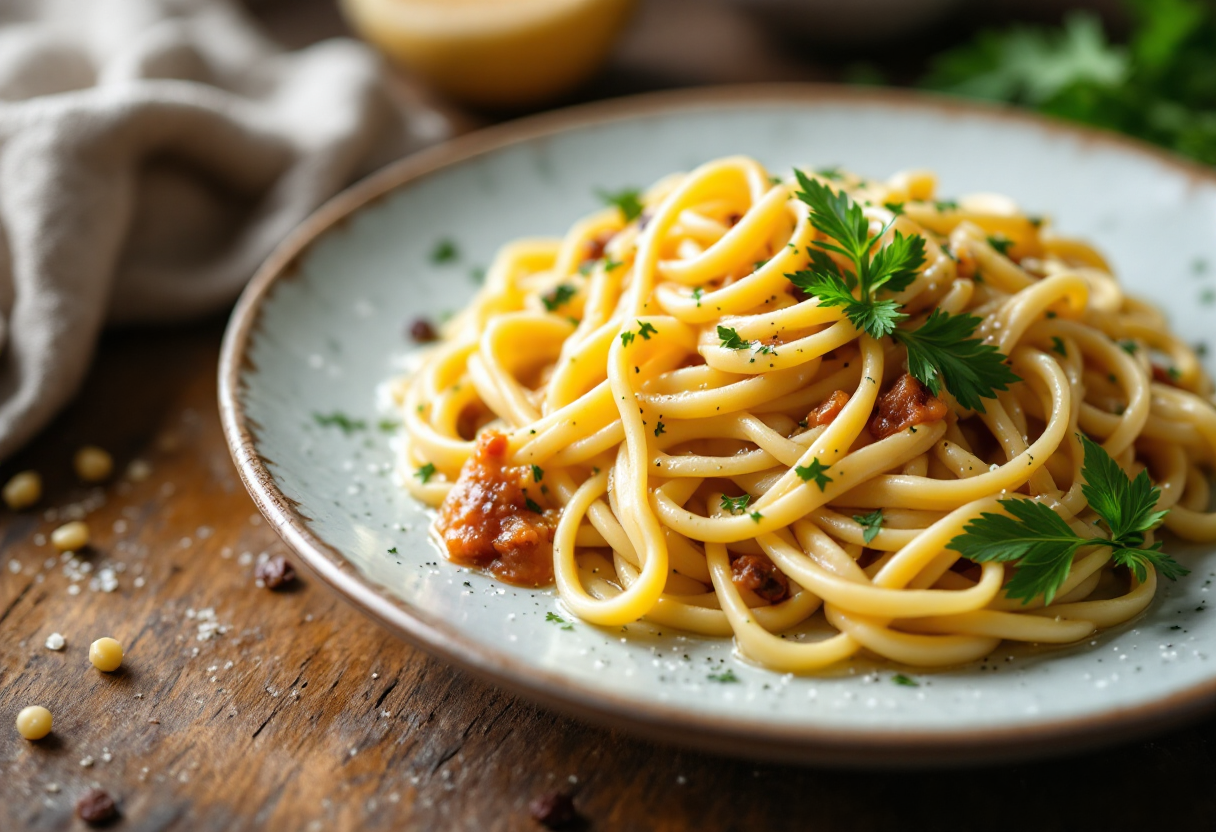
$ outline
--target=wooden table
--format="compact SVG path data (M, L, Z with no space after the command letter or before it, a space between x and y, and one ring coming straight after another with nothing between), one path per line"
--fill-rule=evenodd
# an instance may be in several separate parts
M591 830L827 829L832 830L1030 828L1045 830L1211 829L1216 812L1216 719L1155 739L1084 756L1001 767L907 773L829 771L724 759L652 744L563 718L456 672L386 634L306 576L294 591L273 593L254 585L253 570L258 553L284 554L285 548L256 512L230 462L216 416L215 365L224 321L216 319L188 327L110 333L78 401L33 444L3 467L0 477L30 466L44 473L46 494L38 511L1 515L0 536L0 830L73 828L74 798L92 783L109 790L121 804L121 830L536 829L527 804L542 793L568 788ZM86 441L112 450L122 470L133 458L150 462L152 475L139 483L120 477L103 489L83 489L71 477L70 455ZM43 536L76 510L85 512L96 539L78 592ZM38 744L26 743L10 727L19 707L43 703L55 713L55 733ZM89 642L108 633L128 649L122 672L98 674L86 659ZM114 568L118 585L112 593L90 588L89 579ZM52 631L68 639L62 653L43 646ZM200 641L211 613L223 632ZM325 7L307 25L335 26ZM288 40L315 36L283 26Z

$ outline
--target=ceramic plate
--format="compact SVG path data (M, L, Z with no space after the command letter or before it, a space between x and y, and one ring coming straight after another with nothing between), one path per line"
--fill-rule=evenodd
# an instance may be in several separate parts
M545 620L548 613L562 614L553 592L517 589L449 564L428 537L429 514L394 483L390 434L381 430L376 387L410 362L405 322L458 309L475 293L477 272L505 242L526 235L561 235L574 220L597 208L596 189L648 184L665 174L729 154L749 154L775 170L836 164L879 178L912 166L937 170L944 195L990 190L1013 195L1029 212L1050 215L1060 230L1097 241L1129 288L1163 303L1177 332L1198 343L1216 323L1216 202L1216 175L1130 141L1004 110L915 95L800 86L701 91L621 100L507 124L410 157L334 199L281 246L244 293L227 333L220 372L222 417L237 466L259 507L310 569L374 619L440 657L540 702L646 735L733 753L847 764L918 764L1048 753L1131 737L1195 715L1216 705L1216 613L1211 602L1216 549L1169 544L1193 574L1163 589L1143 617L1076 646L1049 650L1000 648L984 662L937 673L910 672L918 687L893 683L898 667L853 662L826 677L786 677L750 666L733 657L731 644L632 624L627 631ZM437 264L432 255L439 241L453 240L459 256ZM732 667L738 683L712 682L710 672ZM322 424L315 418L337 412L352 422Z

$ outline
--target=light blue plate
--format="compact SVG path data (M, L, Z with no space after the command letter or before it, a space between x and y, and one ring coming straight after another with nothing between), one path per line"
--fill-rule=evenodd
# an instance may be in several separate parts
M920 686L894 685L895 668L856 662L827 677L780 676L735 659L731 644L632 624L627 631L545 621L549 612L561 613L553 592L517 589L448 564L427 536L428 513L393 482L390 435L378 427L377 385L401 371L412 348L402 329L414 316L438 316L461 307L476 290L475 270L487 266L498 247L519 236L561 235L574 220L598 207L595 189L647 185L665 174L733 153L752 155L774 170L837 164L877 178L914 166L937 170L945 196L988 190L1011 195L1029 211L1051 216L1060 230L1096 241L1131 290L1164 305L1176 330L1196 342L1213 333L1216 254L1216 175L1125 140L1006 111L905 94L810 87L715 90L623 100L505 125L411 157L333 200L289 239L254 279L236 310L225 341L220 380L222 417L234 457L256 502L306 564L372 617L438 655L539 701L646 735L741 754L841 763L914 764L1049 753L1125 738L1195 715L1216 705L1216 611L1210 601L1216 551L1169 541L1170 548L1193 572L1163 589L1144 617L1074 647L1049 650L999 648L985 663L932 674L906 671ZM456 243L458 259L436 265L431 252L445 238ZM365 426L319 425L314 416L338 411ZM731 666L740 682L720 684L707 676Z

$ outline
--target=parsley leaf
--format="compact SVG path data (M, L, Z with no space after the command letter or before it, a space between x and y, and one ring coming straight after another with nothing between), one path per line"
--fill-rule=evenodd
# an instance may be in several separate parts
M532 463L531 467L531 471L533 478L533 482L540 482L544 475L544 471L538 466Z
M701 302L703 294L703 287L697 287L692 290L691 297L696 300L696 304L698 308L701 306Z
M804 481L814 480L822 492L826 486L826 484L833 481L831 477L827 476L825 472L832 466L823 466L816 457L809 466L796 466L794 470L797 475Z
M867 515L854 515L853 520L864 527L863 538L865 544L870 544L880 531L884 520L882 509L881 508Z
M1101 446L1082 434L1081 439L1084 450L1083 476L1085 480L1082 491L1090 506L1107 525L1113 539L1125 546L1137 547L1144 542L1144 533L1157 526L1169 511L1156 511L1155 507L1161 496L1159 489L1152 485L1147 470L1142 470L1134 480L1129 480L1126 474Z
M573 285L567 284L560 284L549 292L542 296L542 301L546 309L551 312L566 304L576 294L577 290Z
M752 511L749 515L754 522L759 523L763 516L759 511Z
M1151 482L1144 470L1132 481L1100 445L1081 435L1084 453L1082 490L1090 506L1107 526L1112 538L1081 538L1058 514L1042 502L1021 498L1000 500L1008 515L985 512L970 522L946 547L975 562L995 561L1016 562L1017 572L1005 588L1006 596L1026 603L1041 594L1048 605L1068 574L1078 548L1085 546L1103 545L1112 547L1112 561L1128 567L1141 581L1147 577L1147 567L1151 565L1164 577L1174 580L1190 572L1161 551L1160 541L1147 549L1142 549L1146 532L1161 522L1167 512L1154 510L1161 493Z
M659 421L656 426L654 430L654 435L657 437L665 433L665 424L661 421Z
M708 680L721 683L738 683L741 681L731 669L727 669L721 673L707 675Z
M723 494L720 501L720 507L731 514L738 514L745 510L751 498L751 494L746 494L736 497L729 497Z
M989 245L1000 254L1007 256L1014 243L1010 239L1000 236L989 235L986 239Z
M888 245L875 247L890 225L885 226L875 235L869 235L869 224L858 205L844 192L837 193L799 171L795 171L802 189L795 195L811 209L810 218L814 227L830 238L832 242L816 241L810 250L811 268L786 275L790 282L807 293L818 297L822 305L843 307L853 325L878 339L891 334L898 322L906 318L894 300L876 300L875 295L881 288L893 292L903 291L914 279L925 260L924 239L918 235L907 237L897 231ZM826 254L829 250L846 257L852 263L853 271L843 270Z
M620 335L623 346L629 346L634 340L636 336L632 331L627 331L620 333Z
M896 673L891 678L892 683L900 686L913 687L919 687L919 682L912 678L902 673Z
M970 337L981 322L980 318L968 314L950 315L936 308L919 330L894 330L893 337L907 348L908 371L938 396L942 382L963 408L984 413L983 398L992 398L993 392L1007 390L1009 385L1021 380L1004 362L1004 357L995 346Z
M572 624L562 617L552 612L546 612L545 621L559 624L561 630L572 630L574 629Z
M607 204L617 207L621 212L626 222L636 219L642 212L644 207L640 199L641 193L639 189L627 188L616 192L602 190L596 191L599 198Z
M1056 336L1051 336L1052 344L1051 350L1056 353L1064 357L1067 357L1067 350L1064 343L1060 337Z
M743 340L734 329L718 325L717 328L717 334L720 340L720 346L727 349L739 350L750 348L750 342Z
M541 506L529 497L525 496L525 505L528 510L538 514L543 514L544 510Z
M419 478L422 483L426 484L436 472L436 467L431 463L427 463L415 471L415 476Z
M431 261L436 264L441 264L451 262L459 258L459 251L453 240L444 238L438 241L432 251L430 257Z
M1077 549L1091 543L1101 543L1101 538L1090 542L1076 534L1058 514L1042 502L1026 499L1008 499L1000 501L1000 505L1013 516L986 512L964 526L963 534L955 537L946 547L977 563L991 561L1005 562L1017 561L1018 571L1006 586L1006 596L1027 602L1042 594L1045 604L1050 604L1058 588L1066 579Z
M639 320L640 329L638 335L645 340L649 340L652 334L657 334L658 330L653 325L648 322L642 322Z

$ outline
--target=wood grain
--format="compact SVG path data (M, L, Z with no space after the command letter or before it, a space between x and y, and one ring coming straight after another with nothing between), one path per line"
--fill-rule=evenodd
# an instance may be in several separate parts
M273 593L255 586L252 563L259 553L286 553L273 531L261 522L236 476L220 433L215 403L215 365L223 321L198 326L112 333L103 342L97 364L77 402L28 449L2 467L0 478L29 466L43 472L46 496L36 512L0 512L0 831L84 828L72 815L75 797L95 783L118 798L123 830L537 829L526 808L533 798L555 789L570 789L589 830L735 830L1106 829L1209 829L1216 812L1216 719L1153 740L1084 756L995 768L903 773L831 771L730 760L647 743L557 716L456 672L389 636L314 582L303 579L293 591ZM94 571L122 564L116 591L68 590L72 583L48 546L35 543L58 523L43 512L88 502L95 544L85 559ZM71 453L86 441L113 451L121 470L135 457L150 461L154 475L139 484L118 478L98 493L73 481ZM672 24L670 9L649 5L646 26L622 52L635 63L598 82L611 93L662 84L644 57L665 41L653 28ZM289 43L304 43L338 30L336 18L316 0L292 4L313 10L295 17L283 2L265 3L263 13ZM56 730L42 743L26 743L11 727L18 709L38 702L53 710ZM122 672L100 675L86 660L90 641L112 634L128 649ZM226 633L200 642L197 610L212 609ZM56 630L68 638L62 653L44 648L45 637ZM671 72L693 65L672 57ZM784 58L770 73L790 74Z

